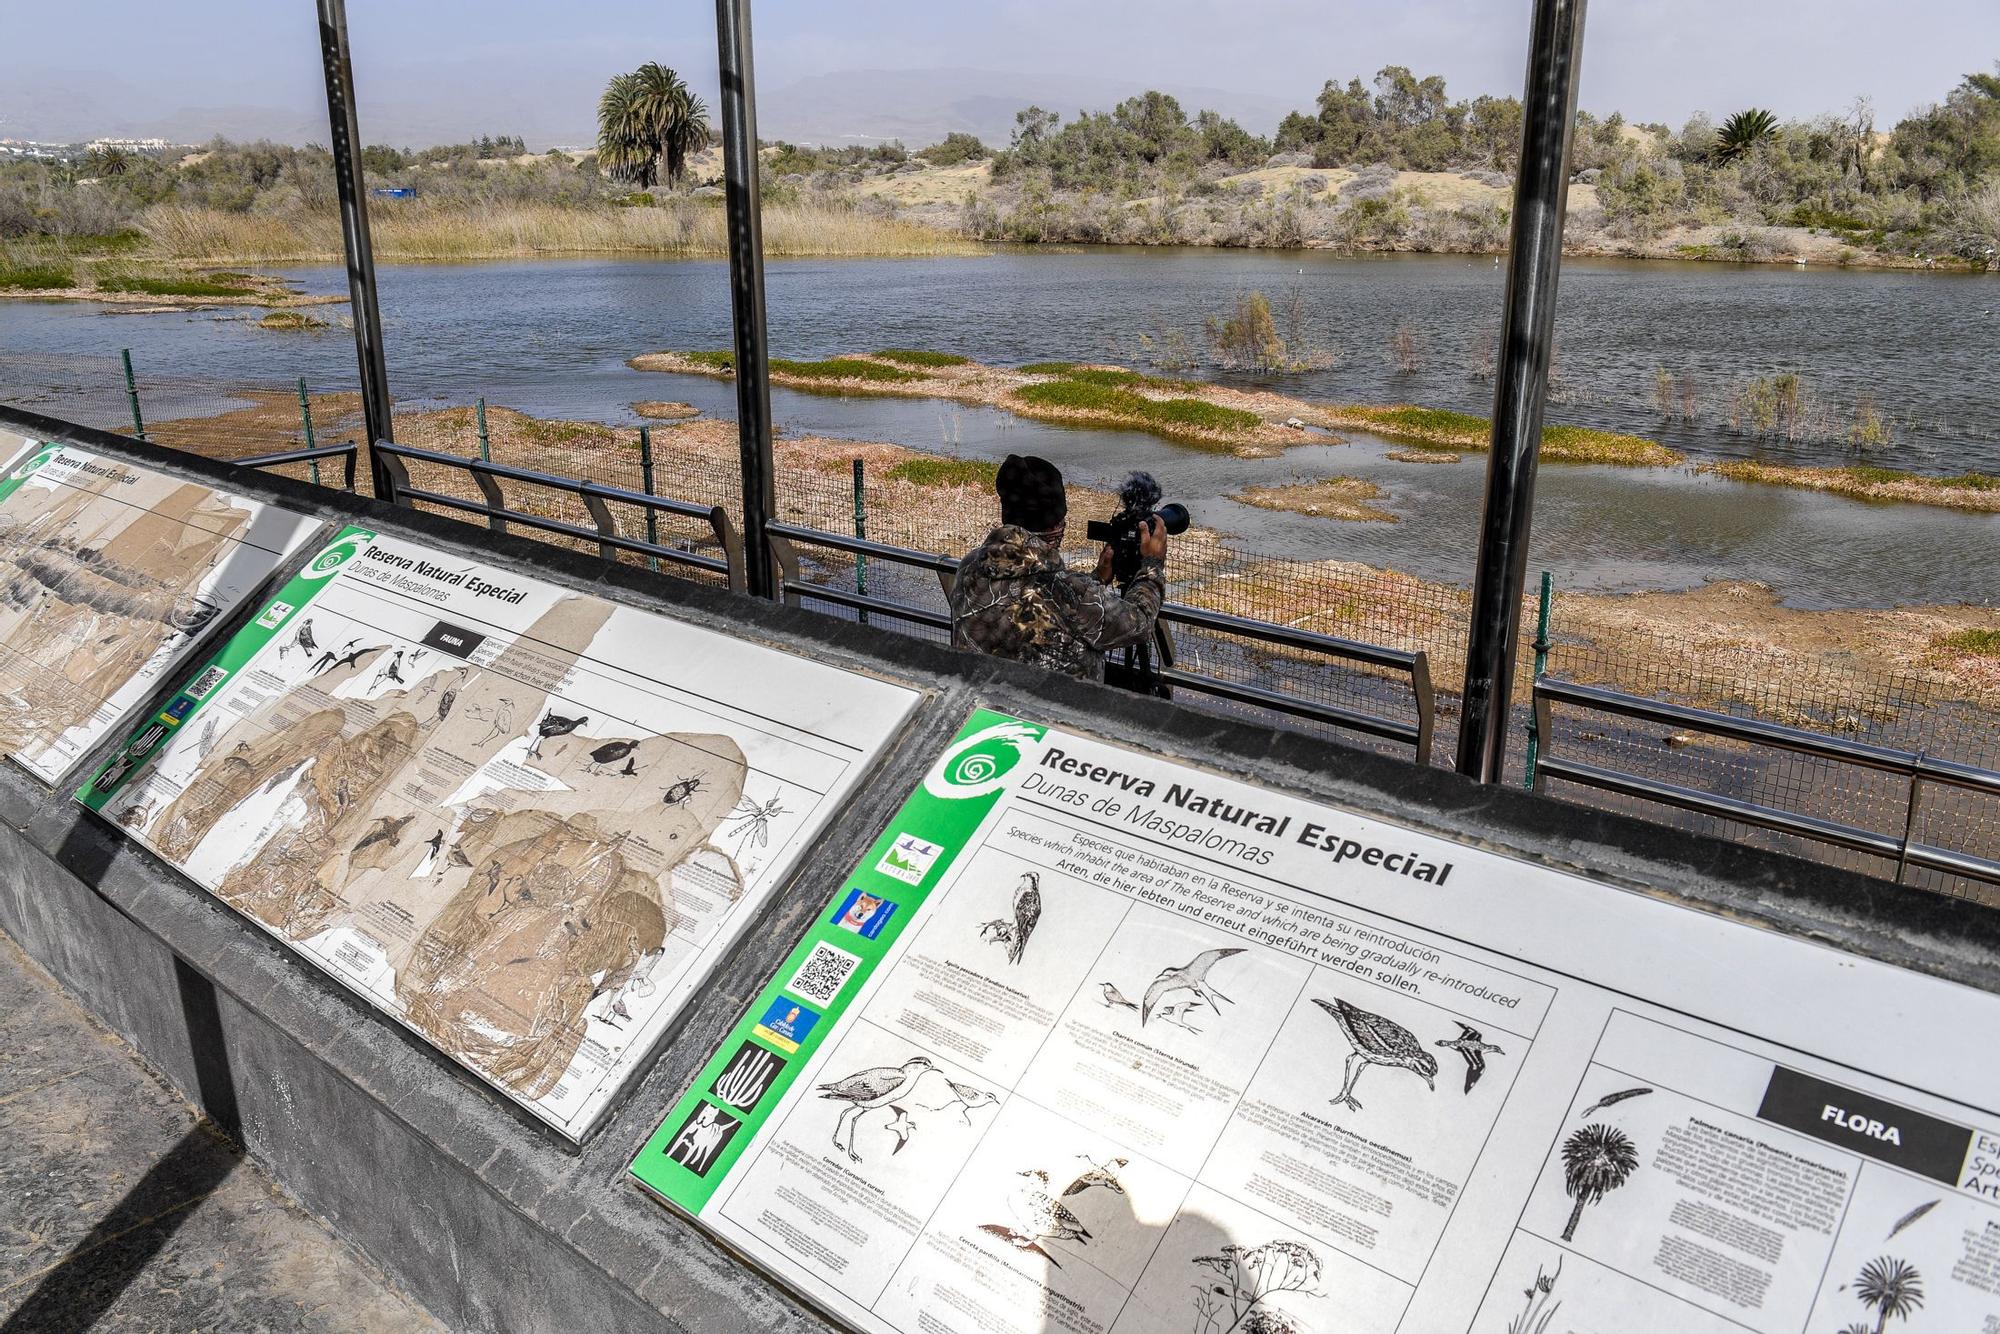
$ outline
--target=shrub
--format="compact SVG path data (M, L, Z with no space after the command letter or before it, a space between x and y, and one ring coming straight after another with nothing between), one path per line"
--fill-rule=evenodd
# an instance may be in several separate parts
M1207 332L1211 344L1225 365L1240 365L1266 369L1284 367L1288 361L1285 343L1278 333L1268 300L1260 290L1240 297L1234 312L1224 319L1209 318Z
M937 144L922 150L917 154L935 166L949 166L986 158L991 153L975 135L954 131Z

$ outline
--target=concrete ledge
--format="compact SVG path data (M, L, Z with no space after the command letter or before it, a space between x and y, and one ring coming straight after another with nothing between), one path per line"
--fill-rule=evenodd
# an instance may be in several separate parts
M1091 732L1195 764L1989 990L2000 990L2000 914L1829 868L1468 781L1450 773L961 655L892 633L763 603L434 516L396 509L12 411L0 411L0 423L329 517L398 531L465 555L520 562L540 577L842 665L914 681L931 692L904 735L776 897L773 909L666 1039L655 1063L585 1145L575 1151L108 826L9 764L0 774L0 926L203 1106L232 1102L247 1151L445 1321L462 1329L763 1331L821 1329L824 1324L691 1225L626 1184L627 1163L967 713L980 704Z

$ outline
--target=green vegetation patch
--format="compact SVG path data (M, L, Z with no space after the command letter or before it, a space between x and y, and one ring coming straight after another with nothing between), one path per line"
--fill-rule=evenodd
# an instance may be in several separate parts
M1262 424L1257 414L1185 398L1154 400L1111 385L1068 379L1024 385L1012 392L1020 402L1066 414L1087 415L1111 425L1132 426L1176 438L1196 438L1252 432Z
M16 268L0 268L0 289L29 291L66 289L75 285L73 273L69 267L58 265L33 265Z
M1952 652L1983 657L2000 657L2000 629L1984 629L1970 628L1938 637L1934 642L1939 647Z
M997 478L997 465L981 460L937 457L907 459L894 464L884 471L887 478L926 487L965 486L991 487Z
M769 363L771 374L813 380L860 380L878 382L908 382L922 379L920 375L876 362L849 357L837 357L816 361L800 361L774 358Z
M258 323L260 328L279 331L309 331L322 330L328 327L326 322L301 312L291 311L275 311L265 315Z
M1389 437L1430 449L1485 449L1490 445L1491 420L1460 412L1412 405L1385 406L1345 405L1334 410L1339 417ZM1682 455L1652 440L1587 427L1554 425L1543 428L1542 457L1553 462L1597 463L1646 466L1667 466L1682 460Z
M235 283L223 283L202 279L147 278L127 275L99 278L97 289L109 292L142 294L165 297L229 297L246 295L250 289Z
M734 371L734 355L732 351L724 350L705 350L703 351L685 351L679 354L684 359L701 366L720 371Z
M2000 490L2000 476L1973 472L1947 477L1935 477L1904 470L1872 465L1851 465L1837 470L1846 476L1863 485L1914 483L1921 486L1984 492Z
M944 367L970 364L970 358L956 354L920 349L892 348L876 351L872 356L905 365L924 367Z
M1034 375L1067 375L1078 368L1076 362L1050 361L1026 364L1017 368L1019 373Z

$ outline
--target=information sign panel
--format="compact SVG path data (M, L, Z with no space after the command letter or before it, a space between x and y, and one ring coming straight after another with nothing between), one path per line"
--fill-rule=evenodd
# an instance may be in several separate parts
M0 749L47 783L59 779L186 660L205 628L257 588L319 525L319 521L113 458L0 431L0 453L11 456L0 475Z
M586 1131L909 713L917 692L357 527L334 538L78 795L191 877L571 1137Z
M1749 1331L1807 1334L1861 1327L2000 1331L2000 1081L1991 1053L2000 997L1011 717L974 715L633 1163L633 1175L807 1298L857 1328L906 1334L1003 1331L1388 1332Z

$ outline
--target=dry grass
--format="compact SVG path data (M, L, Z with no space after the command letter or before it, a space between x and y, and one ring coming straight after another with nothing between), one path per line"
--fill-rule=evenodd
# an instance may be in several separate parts
M373 209L372 234L377 258L391 262L439 262L549 255L640 253L703 257L727 254L725 216L719 205L677 199L654 208L566 208L549 205L500 205L478 211L418 205ZM334 214L273 217L161 204L146 212L141 223L151 256L178 261L272 263L338 262L343 255L338 217ZM916 255L979 253L984 248L937 230L842 208L801 204L765 207L763 220L765 250L769 256Z
M1957 477L1932 477L1886 468L1862 466L1819 468L1752 462L1702 463L1699 470L1742 482L1782 486L1833 493L1867 501L1915 503L1977 512L2000 513L2000 477L1971 472Z
M636 402L631 405L634 412L649 419L675 421L698 416L700 410L689 404L675 401L645 400Z

